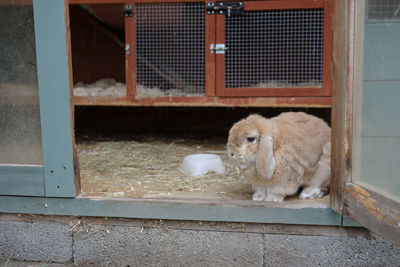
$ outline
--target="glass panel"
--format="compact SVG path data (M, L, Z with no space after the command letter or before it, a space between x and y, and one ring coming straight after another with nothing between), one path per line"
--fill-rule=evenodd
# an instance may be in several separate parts
M15 4L22 1L15 1L9 0L3 1L0 7L0 127L0 164L42 164L42 154L38 88L36 65L35 42L34 31L33 8L32 4L27 4L28 1L23 1L22 4Z
M373 22L369 19L374 12L381 10L381 6L376 5L376 1L368 1L364 10L366 20L359 18L360 28L362 33L359 39L362 50L360 54L362 70L355 75L359 75L360 93L355 99L357 107L355 117L356 126L355 139L359 148L354 157L355 162L358 162L353 178L354 182L366 188L381 194L395 201L400 201L400 114L399 110L400 104L400 54L397 47L400 42L400 21L386 20L386 16L375 16ZM386 5L385 14L396 13L399 6L391 5Z
M226 58L226 71L225 84L227 88L251 87L255 88L322 87L324 11L323 9L297 9L295 10L274 10L246 12L244 16L232 16L226 19L226 42L227 50L225 54Z
M204 3L153 3L149 4L136 4L136 57L137 75L136 98L152 97L168 95L179 96L204 95L205 91L205 8Z

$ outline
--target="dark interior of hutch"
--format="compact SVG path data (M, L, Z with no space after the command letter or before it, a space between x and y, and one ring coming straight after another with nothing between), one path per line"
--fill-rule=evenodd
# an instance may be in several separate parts
M240 176L240 171L230 163L226 154L226 143L230 127L237 121L253 113L257 113L267 117L272 117L286 111L302 111L320 117L330 124L331 105L330 70L332 49L327 17L331 15L331 1L273 1L241 2L216 8L221 3L193 2L141 2L130 5L120 3L106 4L82 4L75 0L69 4L73 81L73 99L75 117L75 137L79 159L81 196L149 198L172 198L234 200L251 200L251 186ZM185 155L196 153L210 153L220 155L227 169L224 174L209 173L199 177L191 177L177 171ZM328 196L318 201L329 202ZM294 197L285 201L299 201Z

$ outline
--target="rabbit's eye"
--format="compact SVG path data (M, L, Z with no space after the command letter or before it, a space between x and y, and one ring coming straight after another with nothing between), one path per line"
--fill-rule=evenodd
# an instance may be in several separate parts
M247 140L247 142L252 143L250 142L254 142L256 138L254 137L248 137Z

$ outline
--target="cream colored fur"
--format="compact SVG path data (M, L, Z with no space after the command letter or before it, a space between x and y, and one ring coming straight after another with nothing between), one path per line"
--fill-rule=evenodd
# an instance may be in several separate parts
M236 123L230 130L227 147L229 157L242 169L245 176L253 186L254 191L253 200L266 201L282 201L286 196L295 194L299 188L303 187L300 197L301 199L322 197L329 189L330 171L330 148L331 132L329 126L322 120L314 116L299 112L287 112L268 120L258 115L252 115Z

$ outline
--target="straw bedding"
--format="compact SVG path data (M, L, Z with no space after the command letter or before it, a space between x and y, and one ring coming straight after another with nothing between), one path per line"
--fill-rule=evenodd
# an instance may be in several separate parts
M96 96L121 97L126 96L126 84L118 82L113 79L102 79L90 84L84 84L80 82L75 84L74 89L74 96L87 96L91 97ZM189 93L187 92L199 91L199 89L194 88L176 89L172 89L164 91L157 87L147 87L138 83L136 87L135 98L137 99L162 97L165 96L196 96L202 94L197 94ZM285 83L274 81L267 83L260 83L253 85L247 87L262 88L286 88L291 87L300 88L317 87L321 87L321 84L317 82L294 84Z
M114 97L122 97L126 96L126 84L118 82L113 79L102 79L90 84L85 84L80 82L75 84L74 89L74 96L86 96L93 97L97 96ZM153 98L167 96L191 96L202 95L199 94L187 93L197 89L191 88L186 88L182 90L178 89L162 90L157 87L147 87L138 83L136 86L135 98L138 99L149 98Z
M200 139L196 137L170 137L154 135L139 136L118 138L78 138L77 147L79 155L81 182L81 196L87 197L136 198L181 199L220 200L251 200L252 196L251 186L241 175L239 170L231 164L225 152L226 148L225 139ZM226 169L224 175L210 172L205 175L197 177L190 177L178 171L184 156L197 153L210 153L220 155ZM316 204L318 205L329 206L329 194L320 199L308 200L299 200L297 195L286 198L284 202L297 203L308 205Z
M229 161L226 155L224 139L205 140L189 137L171 138L163 136L137 136L118 140L114 139L88 140L78 141L77 146L80 164L82 195L87 196L123 197L138 198L180 198L223 199L242 199L247 200L251 199L251 187L240 175L238 171ZM218 174L211 172L199 177L191 177L177 171L185 155L197 153L211 153L220 155L227 170L224 174Z

